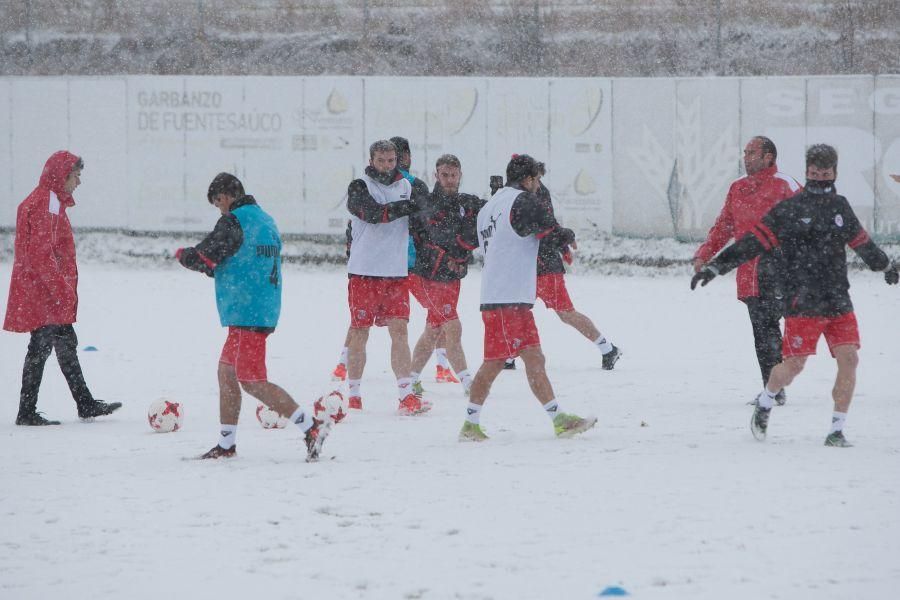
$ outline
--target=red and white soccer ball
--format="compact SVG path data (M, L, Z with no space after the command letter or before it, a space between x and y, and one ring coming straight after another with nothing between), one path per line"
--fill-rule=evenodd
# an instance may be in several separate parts
M286 427L290 419L281 416L275 411L262 404L258 404L256 411L256 416L259 422L264 429L282 429Z
M161 433L174 432L180 429L182 425L184 412L181 404L168 399L162 398L152 403L149 408L148 413L148 419L150 427L155 431Z
M316 419L324 422L326 418L330 418L335 424L341 422L349 413L349 407L346 400L339 390L334 390L326 396L318 398L314 404L314 415Z

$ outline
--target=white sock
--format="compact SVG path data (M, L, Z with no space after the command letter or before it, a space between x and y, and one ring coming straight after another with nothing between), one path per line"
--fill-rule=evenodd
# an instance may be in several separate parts
M309 430L312 425L312 419L307 419L304 412L302 408L298 407L293 413L290 417L290 421L299 427L304 433Z
M397 381L398 392L398 396L401 400L407 396L411 392L412 380L409 376L404 378L398 378Z
M449 363L447 359L446 352L446 348L436 348L435 351L437 365L444 368L449 368Z
M762 408L769 409L773 408L775 397L778 393L769 391L767 387L764 387L763 391L758 395L757 399L758 405Z
M613 350L613 345L602 335L593 342L597 345L603 355L607 354Z
M414 383L420 382L421 378L421 373L417 372L410 372L410 377Z
M554 420L556 416L562 412L559 407L558 403L555 399L543 405L544 409L551 420Z
M466 421L473 424L478 425L480 422L480 414L483 407L479 405L469 402L467 408L467 412Z
M344 346L342 350L339 363L341 364L347 365L348 355L348 347Z
M220 438L218 444L221 448L228 450L235 446L237 425L220 424Z
M361 397L360 389L361 385L361 380L348 380L349 393L349 397Z
M471 388L473 377L467 369L457 373L457 376L464 387L465 390L469 390Z
M847 419L847 413L833 412L831 427L831 433L842 431Z

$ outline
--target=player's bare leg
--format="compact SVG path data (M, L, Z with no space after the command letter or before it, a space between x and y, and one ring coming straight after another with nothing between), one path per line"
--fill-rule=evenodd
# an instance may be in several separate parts
M754 411L751 418L750 429L756 439L762 441L766 439L769 416L777 394L782 389L791 384L796 377L804 369L807 358L806 356L794 356L786 358L772 369L768 380L763 390L756 398Z
M603 355L602 366L604 370L612 370L621 355L621 351L604 337L589 317L573 309L566 311L555 311L563 323L569 325L575 329L600 349Z
M773 396L782 389L790 385L796 377L804 368L807 360L807 356L795 356L786 358L773 368L768 381L765 386L768 391L772 392Z
M536 398L544 405L554 400L555 396L551 383L546 373L545 364L545 357L539 345L521 350L520 355L525 366L526 374L529 385Z
M837 373L832 393L835 412L848 413L856 383L856 376L859 360L856 345L839 345L833 349L837 365Z
M597 419L593 417L583 418L576 415L563 412L557 400L545 368L545 358L540 345L521 350L520 355L524 364L529 385L532 391L541 403L546 413L553 423L555 432L558 437L570 437L588 430L596 424Z
M240 385L243 390L276 412L281 416L287 418L294 414L299 407L293 399L283 388L269 381L255 381L251 382L241 382Z
M220 423L228 425L237 425L241 407L241 388L237 378L234 366L219 362L218 373L220 404Z
M369 328L350 328L347 335L348 359L348 380L360 380L363 374L367 358L366 351L366 347L369 335Z
M201 456L200 459L210 459L231 458L236 455L236 438L237 426L241 405L241 388L237 378L234 366L219 362L218 370L219 391L220 399L220 427L218 444Z
M499 374L504 369L505 359L484 361L475 376L470 389L470 398L467 408L466 419L458 437L461 442L477 442L486 441L489 437L480 429L480 415L493 383Z
M441 328L441 333L445 340L448 361L459 378L467 393L470 391L473 379L469 373L466 360L461 341L462 331L461 323L459 319L455 319L444 324Z
M339 361L332 373L332 379L336 381L344 381L347 377L347 363L349 350L348 350L350 339L350 332L352 328L348 328L341 354Z
M387 329L391 339L391 364L393 372L398 379L403 378L409 378L411 370L411 356L408 339L408 321L401 319L390 319L386 321Z
M411 371L414 373L421 373L425 367L436 347L437 342L442 333L442 327L431 327L426 325L425 329L416 344L412 356L412 362Z
M601 334L590 318L576 310L568 311L555 311L562 322L574 328L591 342L599 338Z
M348 331L347 338L348 355L347 360L348 405L350 409L362 410L362 401L360 389L361 381L367 358L366 348L369 335L369 328L355 328L351 327Z
M398 414L407 416L419 414L425 412L431 408L431 404L422 400L421 396L413 392L413 378L411 374L411 355L408 340L408 321L404 319L387 319L386 324L391 340L391 365L397 380L398 397L399 401Z
M470 391L470 403L480 406L483 406L489 394L492 385L495 380L504 367L505 359L486 361L482 364L475 376Z
M851 344L837 346L832 349L837 363L837 373L832 393L834 404L834 411L832 417L831 430L825 441L825 446L840 447L850 447L851 445L843 435L843 429L854 391L856 382L856 374L859 361L857 347Z

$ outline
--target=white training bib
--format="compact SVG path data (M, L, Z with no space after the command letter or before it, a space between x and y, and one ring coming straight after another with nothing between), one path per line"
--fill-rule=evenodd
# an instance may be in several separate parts
M407 255L408 249L408 216L386 223L370 224L351 214L351 243L348 270L349 274L379 277L405 277L408 273ZM382 184L364 174L361 178L365 183L371 196L381 205L402 200L409 200L411 196L411 183L403 177L389 185Z
M496 193L478 213L477 221L479 245L484 258L481 286L481 304L534 304L536 295L537 260L539 241L535 235L521 236L513 229L510 219L510 214L514 201L523 191L515 188L505 187Z

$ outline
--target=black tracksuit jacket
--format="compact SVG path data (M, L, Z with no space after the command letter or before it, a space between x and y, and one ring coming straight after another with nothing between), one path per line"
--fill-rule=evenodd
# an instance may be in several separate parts
M410 272L426 279L442 282L449 282L461 279L467 274L468 262L472 252L478 245L476 218L478 212L485 202L473 195L462 193L448 194L436 183L435 188L423 204L422 210L410 217L410 232L413 237L416 251L416 261Z
M748 234L725 250L710 263L722 274L762 253L769 251L781 253L782 280L785 290L785 316L834 317L853 311L847 275L846 246L852 248L869 268L876 271L882 271L889 267L890 261L886 254L872 241L850 206L846 198L835 193L817 193L808 189L774 206Z

